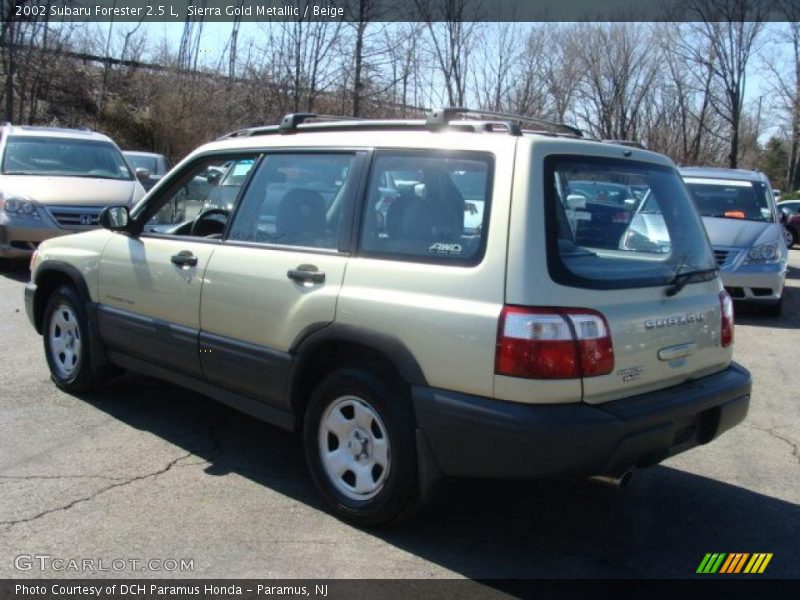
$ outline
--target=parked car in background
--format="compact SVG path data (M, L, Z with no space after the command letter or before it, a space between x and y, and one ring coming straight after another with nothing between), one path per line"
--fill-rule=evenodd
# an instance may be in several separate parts
M145 190L148 191L169 171L169 164L168 159L163 155L154 153L125 150L123 154L140 179ZM147 173L139 173L140 168Z
M778 316L781 311L788 256L784 235L783 222L786 218L777 210L766 176L761 173L741 170L687 167L679 170L692 195L706 229L725 288L735 300L757 305L773 316ZM646 198L638 209L620 243L620 249L637 249L666 254L672 250L666 234L663 213L652 198Z
M777 207L785 216L786 221L784 224L787 246L790 248L800 242L800 200L789 200L778 203Z
M232 210L241 185L243 184L254 163L254 159L247 159L233 162L227 165L227 170L216 178L216 185L212 185L209 189L204 201L203 210L207 210L213 208L223 209L228 211Z
M44 351L54 384L70 392L84 392L99 384L108 364L149 374L204 393L256 417L301 434L313 480L334 514L360 525L388 524L407 516L447 477L519 478L604 476L623 485L634 467L652 466L672 455L709 442L746 418L751 392L751 374L732 361L734 331L732 302L723 287L702 223L674 164L662 154L583 139L575 129L557 124L562 133L521 131L522 118L450 108L431 111L425 120L308 122L314 115L288 115L277 125L234 132L191 153L132 212L125 206L106 208L101 220L105 229L45 243L37 252L25 294L28 317L44 339ZM576 234L567 216L570 200L583 182L626 186L614 211L626 211L632 188L660 208L669 253L620 249L615 219L597 220L609 235ZM231 204L211 208L169 230L160 215L197 175L227 159L232 178L246 171Z
M636 191L632 185L601 181L574 180L569 182L566 192L566 207L567 217L574 231L576 239L580 239L583 244L603 247L616 246L627 228L640 201L642 192Z
M733 299L761 306L767 312L775 316L780 316L788 258L781 213L777 210L768 179L763 173L734 169L686 167L680 171L702 217L720 269L723 283Z
M86 130L7 125L3 127L0 143L0 258L28 258L41 241L52 237L96 228L100 211L107 206L120 204L131 207L143 197L145 192L115 143L104 135Z

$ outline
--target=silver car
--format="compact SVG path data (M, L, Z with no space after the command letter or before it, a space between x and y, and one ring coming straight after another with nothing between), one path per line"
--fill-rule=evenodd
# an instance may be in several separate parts
M768 180L763 173L743 170L689 167L679 170L695 202L712 245L723 283L733 299L762 307L768 313L774 316L780 315L787 267L788 251L784 239L781 221ZM646 250L657 253L667 253L671 250L663 218L656 204L646 198L639 207L620 243L622 249Z
M0 259L29 257L42 240L57 236L97 228L99 214L105 206L122 204L131 207L145 195L144 189L134 176L119 149L108 137L92 131L38 127L25 127L5 125L0 136Z

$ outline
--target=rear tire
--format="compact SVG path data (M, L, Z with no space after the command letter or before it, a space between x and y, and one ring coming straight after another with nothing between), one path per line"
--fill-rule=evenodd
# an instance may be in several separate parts
M325 500L337 516L358 526L389 525L409 516L419 504L419 493L414 419L410 401L400 387L382 379L368 371L354 368L335 370L322 380L313 392L305 415L303 437L307 460L313 480Z
M45 354L51 374L51 378L58 388L70 393L85 393L95 388L98 381L91 364L90 341L88 326L88 319L84 303L74 289L69 286L60 286L48 298L44 313L42 330Z

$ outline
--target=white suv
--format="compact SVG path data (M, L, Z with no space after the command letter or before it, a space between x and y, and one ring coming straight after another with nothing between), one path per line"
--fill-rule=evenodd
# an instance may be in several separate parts
M392 522L409 513L445 477L625 476L633 468L656 464L668 456L708 442L745 419L752 383L748 371L732 362L733 316L704 228L674 165L664 156L636 148L581 139L574 130L524 132L519 124L541 123L521 117L442 108L417 121L316 121L309 115L287 115L281 125L238 131L191 153L139 206L107 209L100 218L105 229L42 243L34 259L25 301L31 321L42 335L53 381L67 391L83 391L97 384L109 365L149 374L191 388L281 427L302 432L313 480L336 514L362 525ZM231 206L202 209L206 201L186 192L196 175L221 166L246 171ZM639 203L650 200L662 213L668 237L651 244L620 245Z

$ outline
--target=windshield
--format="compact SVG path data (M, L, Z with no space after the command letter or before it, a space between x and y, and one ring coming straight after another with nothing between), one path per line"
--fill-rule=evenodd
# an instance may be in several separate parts
M56 137L38 137L10 136L7 142L2 165L2 173L8 175L65 176L128 180L132 179L130 171L118 149L111 143L92 140L80 140Z
M755 182L731 180L719 180L696 178L685 178L686 183L693 197L699 213L705 217L727 218L745 220L768 222L774 222L773 215L768 198L768 192L765 185Z
M155 157L140 155L124 154L133 169L147 169L152 174L157 174L158 168L157 161Z
M572 286L605 289L667 285L677 273L706 272L713 277L715 262L703 226L675 168L628 160L565 156L551 156L546 159L546 192L549 198L547 209L549 222L548 259L553 280Z

